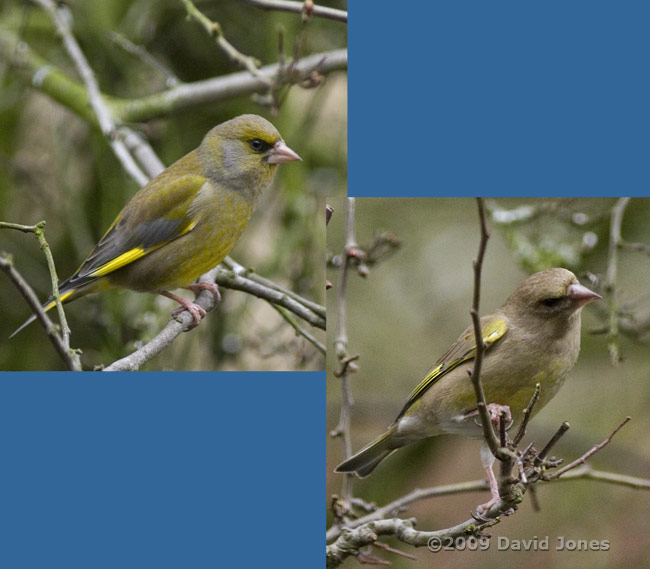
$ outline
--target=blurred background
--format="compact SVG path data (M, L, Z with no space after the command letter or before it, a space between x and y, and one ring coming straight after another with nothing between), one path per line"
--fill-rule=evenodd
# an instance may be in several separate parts
M620 340L621 362L612 366L606 335L591 333L604 328L608 296L602 289L602 278L606 270L611 213L617 198L542 199L506 198L488 200L490 237L483 267L481 313L497 308L530 273L555 265L573 270L584 285L597 288L606 298L583 309L582 351L576 367L560 392L532 421L525 441L542 447L565 419L572 427L552 451L569 463L605 438L628 414L633 420L600 452L588 461L594 468L645 478L650 478L650 356L647 329L637 341L623 335ZM352 447L355 452L385 430L431 365L471 322L469 314L473 289L472 262L478 251L479 229L476 201L462 198L356 198L356 240L363 248L382 232L391 232L402 245L371 268L365 280L353 271L349 278L347 298L349 354L359 354L359 371L350 378L355 403L352 415ZM455 551L432 554L425 547L416 549L393 538L382 539L391 546L416 556L415 562L374 547L372 554L391 561L394 567L539 567L646 567L650 565L650 492L600 482L581 480L537 485L540 512L534 512L527 494L517 513L487 531L494 537L488 552ZM484 476L479 457L480 442L452 436L439 436L403 448L384 461L368 479L354 479L354 495L381 506L415 489L480 479ZM620 250L616 296L621 310L646 321L650 313L650 263L646 253ZM431 499L411 504L401 517L416 517L418 530L439 530L463 521L490 496L485 492ZM622 239L650 244L650 199L632 198L624 214ZM327 231L328 278L336 285L338 279L337 258L343 248L345 205L343 198L329 200L335 210ZM338 364L331 349L327 360L327 434L337 425L340 411L340 381L332 375ZM342 476L332 471L343 458L342 441L327 436L327 507L333 494L341 493ZM551 552L496 552L497 535L515 539L550 538ZM553 551L558 535L566 539L609 540L612 546L608 552ZM337 327L334 289L328 298L328 347L332 346ZM348 558L343 567L361 567L356 559ZM331 527L332 515L328 510L327 527Z
M167 166L197 146L210 127L243 113L257 113L271 120L303 161L281 167L273 187L263 198L245 234L231 254L235 260L303 296L323 305L325 228L323 222L324 195L344 192L347 173L347 76L345 70L328 74L317 88L285 87L278 93L279 107L277 113L258 97L244 96L174 112L130 126L144 135ZM0 54L0 220L28 225L44 220L60 281L74 272L138 186L125 173L101 135L71 111L31 88L10 63L12 41ZM176 81L193 82L241 71L196 22L188 19L181 2L152 0L66 1L75 36L94 70L103 93L121 98L140 97L161 92ZM242 292L223 290L223 301L193 333L184 335L143 369L206 370L262 370L323 369L324 358L263 301ZM238 0L224 0L218 2L198 1L196 5L207 17L219 22L226 38L241 52L269 65L280 60L280 30L285 60L346 48L347 24L315 17L304 24L299 14L263 10ZM83 349L82 361L88 369L126 355L155 335L163 327L176 304L160 296L111 291L81 299L67 306L66 313L72 330L71 345ZM62 370L60 361L37 322L8 342L8 336L31 312L5 274L0 276L0 370ZM19 50L25 41L31 50L78 81L77 75L45 11L31 3L6 1L0 5L0 33L15 38L13 49ZM44 300L52 289L45 260L33 235L1 229L0 248L13 254L16 267ZM154 60L154 66L123 48L130 42ZM330 1L322 4L345 9L345 2ZM322 342L325 335L305 325Z

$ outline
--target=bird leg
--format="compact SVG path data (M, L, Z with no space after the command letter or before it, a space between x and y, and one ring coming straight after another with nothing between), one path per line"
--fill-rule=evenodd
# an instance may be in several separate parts
M498 425L500 420L501 413L504 413L504 417L506 421L506 425L509 427L512 422L512 418L510 408L506 405L502 405L494 403L487 404L487 409L490 415L490 418L493 425Z
M481 461L486 472L491 494L491 499L487 502L477 507L477 513L480 515L486 512L495 504L500 500L498 482L493 471L493 466L495 458L486 442L484 443L480 452ZM491 403L487 407L490 417L492 423L496 425L500 422L502 412L504 417L508 424L512 423L511 412L509 406Z
M187 329L191 329L197 326L206 312L203 308L196 303L174 294L167 291L162 291L161 294L179 303L182 306L172 311L172 316L176 316L186 310L193 316L193 324ZM218 303L221 299L217 285L212 282L198 282L182 288L190 289L197 297L202 290L210 290Z
M174 294L167 291L161 291L160 294L175 301L181 305L180 307L172 311L172 316L175 317L185 310L187 310L193 316L193 324L188 327L188 330L198 326L203 316L205 316L206 312L203 308L196 303Z
M220 295L219 290L216 284L212 282L207 281L205 282L198 282L185 287L182 287L194 292L197 297L202 290L208 290L213 293L216 301L219 303L221 299Z
M495 458L488 445L484 443L481 448L480 453L481 462L486 472L491 494L491 499L487 502L478 506L476 512L480 515L486 512L495 504L500 500L498 482L492 468Z

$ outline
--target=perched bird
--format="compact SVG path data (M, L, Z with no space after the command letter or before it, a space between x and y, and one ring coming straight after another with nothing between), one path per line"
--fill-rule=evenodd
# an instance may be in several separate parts
M564 268L555 268L533 274L514 291L502 307L480 318L483 339L486 345L481 374L481 379L491 416L495 420L503 409L515 424L521 421L523 411L531 399L538 382L541 386L539 399L533 411L533 415L554 397L577 360L580 348L581 310L584 305L601 297L579 283L574 274ZM475 396L468 372L473 366L476 349L474 329L469 327L438 361L412 393L396 419L386 432L336 467L336 472L355 472L360 478L369 475L379 463L396 449L423 438L444 434L459 434L475 438L482 437ZM491 468L494 458L488 448L484 447L481 452L481 458L490 482L492 500L481 508L486 509L499 499L498 486Z
M127 203L90 254L75 273L59 285L60 299L66 303L87 294L114 287L162 294L182 304L174 313L188 309L196 326L206 313L198 304L170 293L170 289L187 288L198 294L201 289L209 289L218 297L217 285L193 282L202 274L218 265L231 251L247 225L262 191L272 183L279 163L301 159L285 143L274 126L262 117L250 114L238 116L211 129L197 148L181 158L143 186ZM42 307L47 311L56 304L51 297ZM37 318L33 314L12 336Z

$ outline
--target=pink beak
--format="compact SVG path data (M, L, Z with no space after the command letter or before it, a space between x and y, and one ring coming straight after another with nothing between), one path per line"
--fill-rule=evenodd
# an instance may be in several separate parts
M579 307L581 307L594 300L601 299L602 297L579 283L574 283L569 286L569 298L576 302Z
M299 155L287 146L281 139L280 141L276 142L268 155L268 163L277 164L298 160L302 160Z

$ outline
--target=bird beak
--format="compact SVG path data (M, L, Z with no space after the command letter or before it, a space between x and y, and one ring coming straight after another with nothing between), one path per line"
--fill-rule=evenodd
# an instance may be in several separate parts
M594 300L601 299L602 297L579 283L574 283L569 286L568 293L569 298L573 300L579 307L581 307Z
M273 164L277 164L297 160L302 160L299 155L287 146L284 141L280 140L274 144L268 155L268 163Z

